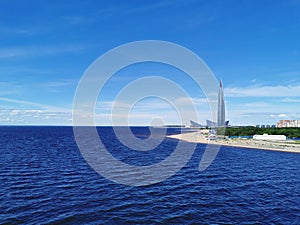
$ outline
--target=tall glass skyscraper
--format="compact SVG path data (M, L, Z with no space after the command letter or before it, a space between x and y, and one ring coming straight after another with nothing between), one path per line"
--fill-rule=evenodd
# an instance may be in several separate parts
M208 127L212 128L221 127L227 127L229 123L229 121L225 121L225 106L224 97L222 80L221 79L220 83L218 95L218 102L217 121L206 120L206 125L202 125L194 121L190 121L191 125L191 127Z
M223 89L222 80L220 80L220 84L218 96L218 103L217 126L219 127L226 126L225 121L225 107L224 96Z

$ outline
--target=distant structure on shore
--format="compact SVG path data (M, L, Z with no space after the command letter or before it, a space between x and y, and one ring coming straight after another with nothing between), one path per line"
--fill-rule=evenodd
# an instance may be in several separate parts
M294 127L300 127L300 120L281 120L277 123L277 127L279 128Z
M224 97L222 80L220 80L220 83L218 95L218 104L217 121L215 122L210 120L206 120L206 125L202 125L194 121L190 120L191 126L192 127L203 128L208 127L213 128L220 127L224 127L228 126L229 122L230 121L225 121L225 104Z
M276 128L276 125L272 124L274 125L256 125L257 128Z
M254 135L253 138L255 140L263 140L278 141L286 141L286 136L284 135L272 135L265 134L261 135Z

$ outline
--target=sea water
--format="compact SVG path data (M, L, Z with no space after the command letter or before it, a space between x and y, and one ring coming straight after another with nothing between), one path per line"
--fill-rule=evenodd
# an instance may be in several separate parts
M0 224L161 224L300 224L300 154L231 147L222 147L212 165L202 172L198 170L200 160L206 145L198 144L193 156L184 168L168 179L160 183L142 187L135 187L120 185L104 178L94 171L83 158L74 139L72 127L13 127L1 126L0 131ZM111 127L100 127L98 130L105 145L114 157L128 164L139 165L148 165L159 162L170 155L176 146L177 140L166 138L156 149L144 152L133 151L127 148L118 141ZM131 128L138 138L147 138L150 132L147 127ZM168 134L175 134L181 131L177 128L168 128Z

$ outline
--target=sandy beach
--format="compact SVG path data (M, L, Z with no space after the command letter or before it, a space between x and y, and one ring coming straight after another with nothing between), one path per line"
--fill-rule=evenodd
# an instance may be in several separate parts
M234 139L224 139L208 140L207 136L201 133L196 131L196 132L185 133L181 134L171 135L167 136L167 137L194 143L213 144L228 146L236 147L249 148L262 149L266 150L279 151L287 152L300 153L300 144L298 144L292 141L265 141L261 140L245 139L238 138Z

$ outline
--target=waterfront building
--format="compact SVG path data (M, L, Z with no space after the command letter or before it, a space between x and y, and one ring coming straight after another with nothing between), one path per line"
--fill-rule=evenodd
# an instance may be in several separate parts
M277 127L279 128L294 127L300 127L300 120L281 120L277 123Z
M278 141L284 141L286 140L286 136L284 135L272 135L264 134L262 135L254 135L253 138L255 140L263 140Z
M205 128L206 126L191 120L190 121L191 126L190 124L190 126L194 128Z

